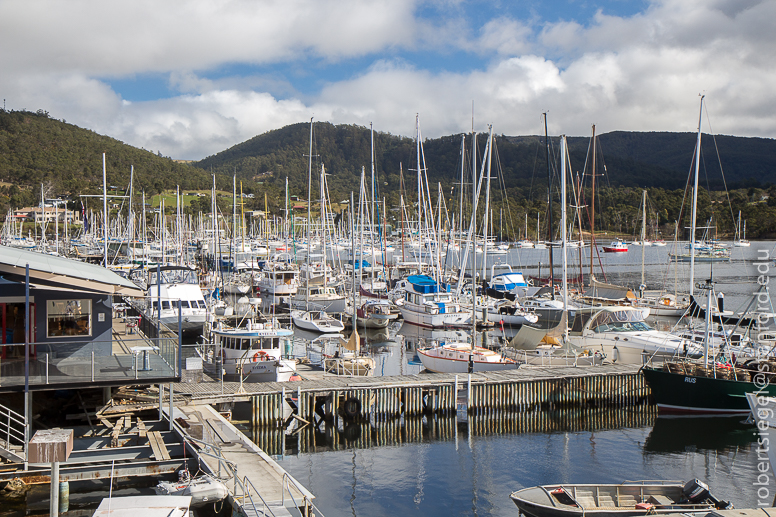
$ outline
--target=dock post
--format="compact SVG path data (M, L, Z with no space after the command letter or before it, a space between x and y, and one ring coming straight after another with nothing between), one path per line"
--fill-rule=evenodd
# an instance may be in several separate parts
M159 387L159 402L158 406L159 414L159 421L161 422L163 419L163 400L164 386L160 382Z
M468 374L467 395L467 413L471 413L472 395L472 391L471 374Z
M169 412L168 416L169 426L169 431L173 431L173 383L169 383Z
M50 480L51 478L50 495L50 517L58 517L59 513L59 461L55 461L51 463L51 473Z

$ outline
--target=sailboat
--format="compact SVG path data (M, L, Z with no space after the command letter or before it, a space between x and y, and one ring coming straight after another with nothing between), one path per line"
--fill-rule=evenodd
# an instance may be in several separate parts
M657 366L647 365L642 370L645 380L649 385L660 413L733 414L747 414L750 410L745 394L755 392L768 396L776 396L776 385L772 376L770 364L766 361L754 359L745 361L740 358L733 358L726 346L718 347L715 353L712 341L712 310L706 310L702 361L669 361ZM698 133L695 154L695 171L690 242L695 243L697 192L701 139L701 127L704 97L701 95ZM690 274L691 297L695 288L694 282L695 246L690 246L691 267ZM701 287L707 294L707 308L711 308L714 288L710 281Z
M518 363L513 360L505 357L500 353L487 348L475 345L477 301L476 282L472 283L472 313L469 321L472 331L472 343L460 342L442 343L438 346L416 350L425 369L433 372L448 373L471 373L481 371L487 371L517 369ZM476 227L477 205L485 167L484 161L479 181L475 178L473 207L469 234L474 241L468 240L463 258L462 264L466 263L469 250L472 243L476 249ZM490 160L492 145L492 126L489 131L487 152L489 157L487 172L490 176ZM473 261L473 272L476 268L476 261ZM487 237L487 224L484 233ZM485 263L485 257L483 257L483 268ZM489 213L486 206L485 214Z
M404 297L394 300L405 321L420 326L435 328L454 326L462 326L469 322L470 315L464 311L458 298L458 292L451 292L450 286L442 281L439 255L440 251L438 246L434 249L429 249L429 258L433 263L433 276L427 275L410 275L404 284ZM427 217L432 210L428 209L422 173L423 168L421 140L419 121L416 117L416 127L417 131L416 146L417 159L418 209L419 230L425 227L431 235L435 234L433 217Z
M739 210L737 227L736 232L736 236L734 240L734 246L739 247L748 247L752 244L746 239L746 221L744 221L743 234L741 232L741 211Z
M340 375L363 376L373 376L376 368L376 362L374 358L360 354L360 337L356 328L354 328L350 338L346 341L340 338L340 345L337 351L333 357L328 357L324 359L324 368L325 372Z

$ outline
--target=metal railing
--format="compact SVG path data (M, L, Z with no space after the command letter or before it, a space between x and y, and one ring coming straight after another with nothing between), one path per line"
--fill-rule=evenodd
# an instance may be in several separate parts
M26 421L24 416L4 406L0 405L0 446L9 451L13 445L19 445L24 446L25 442L25 433Z
M233 479L233 486L232 493L234 498L241 501L244 507L246 498L258 516L259 511L253 497L254 493L259 498L263 516L268 514L276 517L270 506L247 476L239 478L236 464L226 459L223 455L221 448L214 444L193 437L186 433L175 421L175 426L184 440L190 442L192 449L197 455L197 461L201 471L203 459L199 456L207 456L217 461L217 475L219 480L223 479L222 468L227 471L229 476ZM281 482L281 503L285 508L286 492L302 517L308 516L307 507L316 510L318 516L323 517L323 514L305 494L305 489L298 484L291 476L284 472ZM291 484L303 497L303 507L299 505L290 488ZM195 443L205 448L194 448ZM207 448L215 452L208 452ZM305 508L304 513L301 508Z
M124 335L88 340L49 341L29 343L29 365L27 369L23 344L0 344L3 367L0 377L2 388L25 385L26 380L30 386L85 383L108 381L130 381L148 378L176 378L180 376L178 360L178 341L167 338L150 339L141 335Z

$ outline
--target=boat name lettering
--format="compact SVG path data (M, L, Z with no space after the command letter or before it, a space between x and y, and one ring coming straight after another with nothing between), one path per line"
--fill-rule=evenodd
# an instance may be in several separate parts
M692 377L685 377L685 379L684 379L686 383L696 383L696 379Z

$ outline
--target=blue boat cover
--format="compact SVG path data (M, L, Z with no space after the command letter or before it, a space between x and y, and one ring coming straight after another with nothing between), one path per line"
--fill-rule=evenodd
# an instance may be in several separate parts
M407 279L413 286L416 292L423 294L434 293L438 291L438 285L434 279L427 275L410 275Z

